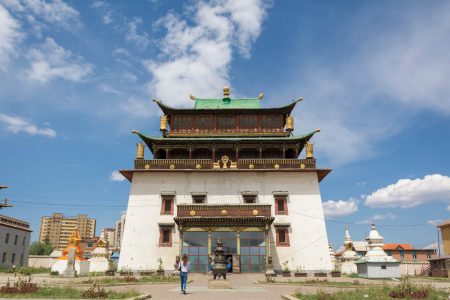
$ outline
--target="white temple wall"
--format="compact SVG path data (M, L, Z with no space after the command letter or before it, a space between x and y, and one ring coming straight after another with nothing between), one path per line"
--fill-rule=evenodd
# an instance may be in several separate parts
M176 204L192 204L191 192L207 192L207 204L234 204L243 203L241 192L247 191L258 192L257 204L272 204L272 215L276 217L274 223L290 223L289 233L290 247L275 247L275 229L273 225L271 231L271 254L274 259L275 269L281 269L281 263L287 260L291 270L295 270L296 266L301 266L306 270L332 270L329 253L327 236L317 174L313 172L256 171L252 172L226 171L219 172L177 171L157 172L134 173L126 217L127 223L125 227L118 269L126 268L134 270L151 269L157 269L157 259L161 256L165 270L172 270L175 257L179 251L179 234L175 225L172 236L172 247L159 247L159 223L171 223L176 215ZM288 215L275 215L274 198L272 194L277 191L288 192ZM174 215L161 215L161 192L176 192L174 207Z

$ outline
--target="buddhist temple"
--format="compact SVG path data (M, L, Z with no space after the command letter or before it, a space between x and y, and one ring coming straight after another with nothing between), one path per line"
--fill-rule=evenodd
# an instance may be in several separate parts
M319 184L332 170L317 167L311 138L321 130L316 129L300 135L294 135L294 119L291 112L303 98L287 102L284 106L269 108L262 107L263 94L253 98L232 98L230 88L224 87L223 98L202 98L191 95L187 100L193 104L191 108L176 108L156 99L152 100L161 111L160 124L161 135L155 136L136 130L131 131L142 141L137 146L137 153L133 168L119 171L131 182L131 188L118 268L135 270L156 269L160 257L165 270L172 270L175 256L185 254L189 256L192 272L207 272L215 240L221 238L227 259L232 259L232 272L265 272L268 257L272 256L274 269L280 271L282 262L288 261L289 268L293 269L300 264L307 271L332 269ZM146 148L151 154L151 159L145 158Z

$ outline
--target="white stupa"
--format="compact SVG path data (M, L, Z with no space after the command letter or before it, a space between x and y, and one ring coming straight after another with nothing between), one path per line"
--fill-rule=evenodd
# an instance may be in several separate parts
M341 256L341 259L340 270L342 274L350 274L357 273L357 267L355 263L356 260L358 260L358 257L356 253L353 248L353 242L350 237L348 225L346 225L345 234L345 238L344 245L345 249Z
M385 253L383 249L383 238L376 229L375 224L371 224L371 230L366 240L368 244L368 251L365 256L356 262L357 267L358 275L362 277L373 278L400 278L400 262Z
M97 247L92 253L92 258L89 259L90 265L89 272L105 272L108 270L109 264L108 257L109 259L109 253L108 246L106 241L102 239L101 238L98 242Z

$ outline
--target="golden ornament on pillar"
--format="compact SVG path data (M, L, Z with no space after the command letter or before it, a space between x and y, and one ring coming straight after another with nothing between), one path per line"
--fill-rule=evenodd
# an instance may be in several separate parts
M286 131L289 131L290 132L294 130L294 121L293 117L289 115L289 116L286 117Z
M168 116L164 115L160 117L160 130L163 132L167 130L167 117Z
M306 143L306 157L307 159L311 159L314 158L314 148L313 150L314 144L312 143Z
M143 143L137 143L136 146L137 146L137 150L136 159L144 159L144 147L145 147Z

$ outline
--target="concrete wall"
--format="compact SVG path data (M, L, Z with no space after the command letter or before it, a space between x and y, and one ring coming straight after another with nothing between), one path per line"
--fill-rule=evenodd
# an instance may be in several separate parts
M443 256L448 255L450 255L450 225L446 225L441 227L441 232L443 247Z
M0 268L10 268L14 265L17 267L26 266L28 265L28 261L30 241L30 237L31 233L27 231L16 228L3 225L0 225ZM6 237L9 233L9 239L6 244ZM15 258L13 263L12 258L13 254L15 254ZM17 243L16 240L16 235L17 237Z
M400 265L400 270L402 275L428 275L428 273L430 269L430 263L428 262L402 262Z
M371 278L400 278L401 275L399 263L357 263L358 276L362 277ZM384 269L381 267L383 266L387 267Z
M39 268L51 268L54 260L55 260L55 258L51 256L31 255L29 257L28 263L28 267Z
M265 172L203 172L187 171L185 172L157 172L135 173L131 187L126 218L126 223L118 268L128 268L133 270L157 268L157 259L161 256L165 270L172 270L174 261L179 249L179 233L175 225L172 234L172 247L159 247L159 228L158 223L171 223L176 213L176 205L183 203L188 204L192 203L191 192L207 192L207 203L214 204L234 204L243 203L241 192L246 191L258 191L258 203L272 205L272 215L276 218L274 223L290 223L289 233L290 247L275 247L275 230L273 226L270 233L271 243L271 251L276 269L281 269L281 263L287 260L290 269L294 269L298 266L302 266L306 270L332 270L328 247L328 242L318 181L316 173L284 172L269 171ZM160 215L161 205L160 193L169 191L176 191L174 215ZM288 192L288 215L275 215L274 199L273 195L274 191Z

